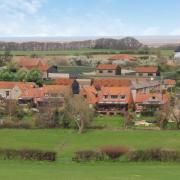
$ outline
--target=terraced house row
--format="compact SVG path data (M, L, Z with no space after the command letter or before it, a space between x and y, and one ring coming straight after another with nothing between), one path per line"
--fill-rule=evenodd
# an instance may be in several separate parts
M136 78L103 78L83 79L79 79L59 78L54 80L52 85L43 85L42 87L38 87L35 83L27 82L8 82L0 81L0 97L4 99L9 99L16 100L19 105L31 105L35 107L39 107L50 103L56 101L61 106L63 105L65 96L67 96L71 93L75 95L80 94L86 99L90 107L94 107L98 113L112 115L121 113L122 111L131 109L139 113L146 110L164 109L165 110L167 109L170 102L170 96L166 89L168 87L173 87L176 83L172 80L165 80L163 84L158 81L134 77Z

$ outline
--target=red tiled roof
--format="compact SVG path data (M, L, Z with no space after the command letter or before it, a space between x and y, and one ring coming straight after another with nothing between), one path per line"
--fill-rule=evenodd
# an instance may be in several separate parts
M46 64L42 64L42 65L37 66L37 70L38 69L43 72L46 72L49 68L50 66Z
M82 88L81 92L83 96L85 96L87 100L88 104L94 104L95 105L96 104L98 99L97 98L97 92L94 86L88 86L90 87L86 87Z
M56 93L63 93L67 92L68 87L64 85L45 85L41 88L44 92L45 93L51 93L49 94L53 93L51 94Z
M59 85L68 85L68 86L72 85L73 81L72 79L66 78L57 78L54 80L54 84Z
M158 72L158 68L154 66L146 66L148 67L145 66L143 67L138 67L134 68L135 71L141 73L157 73Z
M67 86L55 85L44 85L43 87L39 88L32 88L27 89L24 91L23 92L20 97L21 98L31 98L35 99L35 101L39 100L43 100L44 97L45 99L46 94L52 95L57 94L57 95L60 94L64 94L68 91L68 87Z
M127 79L117 79L111 78L107 78L105 79L94 79L93 84L95 87L95 88L100 89L102 88L100 87L114 87L114 86L118 87L127 86L131 86L131 81Z
M38 69L43 72L47 71L49 69L49 65L48 65L44 63L42 63L42 59L40 58L36 58L24 57L20 59L19 58L18 63L21 68L32 69Z
M20 67L28 67L26 68L30 67L28 68L32 67L35 67L41 64L43 64L42 61L42 59L38 58L22 57L24 58L22 58L17 61Z
M117 54L119 55L115 55L108 59L113 61L118 60L123 60L132 61L136 61L136 58L127 54Z
M122 102L130 104L133 103L133 100L131 92L131 88L129 87L103 87L99 93L99 98L98 98L100 102ZM127 97L124 99L104 99L104 95L117 95L118 97L122 95L124 95Z
M98 70L116 70L118 67L118 65L114 64L100 64L95 68Z
M163 95L160 93L144 93L141 92L137 93L135 102L138 103L142 103L149 100L152 100L152 97L155 97L155 99L160 101L160 102L164 103L168 102L170 97L168 93L163 94Z
M176 85L176 81L171 79L165 79L164 82L166 85Z
M35 83L29 82L12 82L0 81L0 89L11 89L15 87L16 86L17 86L21 89L26 89L35 87Z

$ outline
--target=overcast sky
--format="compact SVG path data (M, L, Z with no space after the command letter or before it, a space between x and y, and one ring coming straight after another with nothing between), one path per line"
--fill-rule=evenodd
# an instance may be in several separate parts
M149 35L180 35L180 0L0 0L0 37L15 36L116 36Z

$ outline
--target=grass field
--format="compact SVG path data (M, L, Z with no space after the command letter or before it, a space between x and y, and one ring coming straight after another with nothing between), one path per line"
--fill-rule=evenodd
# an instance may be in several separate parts
M129 130L123 130L119 131L115 130L90 130L86 133L82 134L77 134L77 132L73 130L50 129L48 130L0 130L0 147L7 148L35 148L40 149L53 150L57 151L60 158L71 158L74 152L78 150L87 149L93 149L101 147L105 145L124 145L129 147L133 149L136 148L141 149L154 147L158 147L180 149L180 135L179 131L161 131Z
M90 130L86 133L80 135L73 130L50 129L38 130L10 130L4 129L0 131L0 147L5 148L13 148L17 149L28 148L35 149L54 150L58 152L58 160L54 163L30 161L10 160L0 160L0 179L12 180L16 179L21 180L31 180L35 179L52 180L58 180L56 179L65 180L119 180L167 180L172 179L177 180L180 175L179 168L179 164L173 163L157 163L153 162L145 163L110 162L90 163L73 163L71 160L75 151L83 149L95 149L107 145L124 145L134 149L142 149L156 147L180 149L180 135L179 131L166 131L124 130L116 131L118 130ZM110 124L118 125L119 121L116 117L116 121ZM97 120L97 124L100 123L101 119Z
M95 164L93 163L87 164L63 163L49 163L29 162L7 161L0 161L0 179L9 180L68 180L170 180L168 179L174 180L178 180L180 175L179 168L179 164L175 164L147 163L122 163L124 164L118 163L99 163Z
M171 57L169 56L173 57L174 55L174 50L161 50L161 55L164 56Z
M65 51L61 50L57 51L11 51L11 54L15 56L29 56L33 55L44 56L57 56L66 55L75 56L84 55L101 54L118 54L122 53L123 54L128 54L143 55L142 52L140 54L140 50L122 50L104 49L82 49L78 50L69 50ZM168 49L166 50L161 50L161 55L164 56L172 56L174 55L174 51L172 50L168 50ZM0 54L3 54L4 52L5 51L0 51ZM146 55L148 54L143 54Z
M17 149L26 148L50 150L54 150L58 152L58 160L54 163L30 161L8 160L0 160L0 179L13 180L15 179L20 180L34 180L32 179L55 180L59 179L63 180L117 180L167 180L172 179L176 180L180 177L179 164L173 163L157 163L153 162L145 163L110 162L90 163L73 163L71 160L75 151L82 149L95 149L102 146L111 144L118 145L124 145L133 149L137 148L142 149L154 147L158 147L180 149L180 135L179 131L166 131L124 130L119 131L109 130L89 130L88 132L81 135L73 130L50 129L38 130L0 130L0 147L5 148L15 148ZM118 119L117 121L113 123L118 123Z
M104 49L82 49L78 50L72 50L62 51L64 50L58 51L11 51L11 54L15 56L28 56L32 55L36 54L34 55L45 56L53 56L70 55L76 56L81 55L98 54L111 54L126 53L126 51L124 50L120 50ZM4 52L5 51L0 51L0 54L3 54Z

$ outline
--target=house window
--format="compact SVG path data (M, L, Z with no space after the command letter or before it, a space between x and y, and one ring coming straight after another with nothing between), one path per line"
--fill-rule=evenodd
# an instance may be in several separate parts
M47 93L44 94L45 97L49 97L49 94Z
M107 99L108 97L108 95L104 95L104 99Z
M102 69L101 71L100 69L99 73L103 73Z
M153 73L148 73L148 76L153 76Z
M121 100L125 99L125 95L120 95L120 99L123 99Z
M7 98L10 94L10 92L8 91L6 91L6 96Z
M117 99L119 97L116 95L111 95L111 99Z
M143 73L139 73L139 76L143 76Z
M113 71L112 70L108 70L108 73L113 73Z
M154 96L152 96L152 99L156 99L156 97Z

